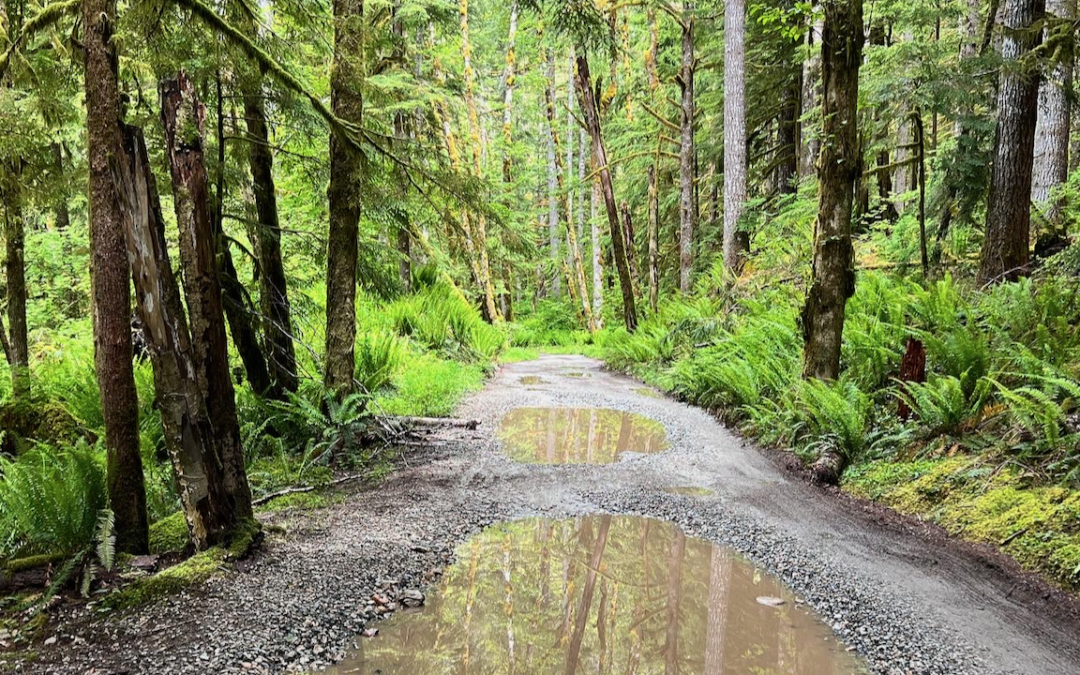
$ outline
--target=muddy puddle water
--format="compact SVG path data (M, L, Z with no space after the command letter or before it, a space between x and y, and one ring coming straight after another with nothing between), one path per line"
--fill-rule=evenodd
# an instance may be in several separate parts
M565 520L531 519L492 527L459 547L457 559L421 610L398 614L383 624L377 637L361 639L351 657L329 672L374 675L620 675L627 673L642 675L844 675L866 672L834 637L828 627L796 603L791 592L726 549L686 536L670 523L638 517L594 516Z
M630 453L648 454L665 450L668 446L663 425L640 415L616 410L592 408L516 408L505 415L499 429L499 436L506 454L516 461L531 463L560 464L599 464L616 462Z

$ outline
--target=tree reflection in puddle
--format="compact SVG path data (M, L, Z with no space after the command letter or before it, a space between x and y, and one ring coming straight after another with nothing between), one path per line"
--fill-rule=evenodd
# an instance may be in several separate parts
M668 449L664 425L643 416L618 410L594 408L514 408L504 416L499 429L499 436L506 454L516 461L531 463L562 464L599 464L617 462L627 453L653 453Z
M398 615L382 626L379 637L362 640L352 656L330 672L393 675L677 675L839 675L864 672L858 661L834 639L829 628L798 604L789 590L727 549L685 535L671 523L639 517L591 516L565 520L531 519L494 526L461 545L456 565L452 565L422 611Z

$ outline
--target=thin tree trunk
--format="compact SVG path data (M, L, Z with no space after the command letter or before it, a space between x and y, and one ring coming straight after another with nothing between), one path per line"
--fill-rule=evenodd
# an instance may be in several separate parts
M4 167L0 186L4 215L5 259L8 330L7 334L13 398L18 402L27 403L30 392L30 383L27 314L27 291L25 275L25 226L22 183L22 159L17 159Z
M659 208L656 169L655 163L649 165L647 170L648 192L648 259L649 305L652 314L657 311L659 288L659 261L658 238Z
M502 77L503 95L502 127L503 147L502 169L504 182L511 183L512 165L513 119L512 113L513 107L513 94L516 81L516 36L519 12L518 0L512 0L510 10L509 25L504 70Z
M813 175L820 148L820 114L814 114L821 102L821 52L820 45L823 28L822 20L818 19L807 30L806 47L809 52L803 64L802 78L800 136L799 177L803 178ZM815 1L814 7L819 9L820 3Z
M562 219L565 226L568 258L567 262L568 292L571 298L575 297L581 302L583 316L586 326L591 333L596 331L591 309L580 249L571 215L573 190L568 188L564 179L564 171L572 170L572 153L568 151L567 158L569 169L563 165L553 94L554 86L552 82L545 91L546 112L549 129L549 136L553 150L552 156L555 163L556 193L564 196L564 215Z
M328 191L329 209L329 223L327 259L325 386L340 395L351 393L354 385L356 322L355 300L356 296L358 251L358 225L361 212L362 157L333 133L330 139L330 179ZM360 125L363 117L363 103L360 88L365 75L363 63L363 0L333 0L334 34L334 53L331 71L331 103L335 116Z
M263 99L262 78L256 67L252 67L250 76L241 80L241 86L249 147L248 157L257 216L254 241L259 265L259 294L262 319L264 353L272 383L269 395L279 399L284 391L295 392L299 387L289 299L281 246L281 233L273 172L273 156ZM241 28L250 39L257 37L257 27L249 9L241 9L237 14Z
M1042 81L1039 89L1032 186L1032 202L1044 210L1044 216L1054 231L1061 230L1064 215L1062 198L1053 196L1053 191L1066 181L1069 173L1069 145L1071 129L1071 102L1073 75L1073 57L1071 23L1050 23L1044 31L1044 40L1056 46L1050 51L1055 60L1047 78ZM1046 10L1054 19L1071 22L1075 15L1075 0L1046 0Z
M475 73L472 66L472 48L470 40L468 16L468 0L459 0L459 15L462 40L462 54L464 70L465 98L472 151L474 176L479 180L482 176L483 150L482 132L475 100ZM494 323L500 319L496 303L494 288L491 276L486 229L486 218L482 212L470 220L474 225L472 236L477 255L478 280L482 302L481 308L484 319L489 323Z
M616 267L618 271L621 293L623 301L623 316L626 329L631 333L637 328L637 315L633 288L630 271L614 195L610 170L603 141L598 106L592 87L592 80L587 56L583 54L577 57L577 66L575 77L581 109L585 118L585 123L590 135L594 168L599 174L602 195L607 213Z
M124 227L128 253L132 263L139 314L145 330L147 349L153 368L156 399L166 443L178 482L182 509L188 523L190 540L198 551L222 541L235 524L234 508L224 488L223 466L213 442L216 432L209 419L206 401L195 376L198 369L177 281L172 270L155 180L150 167L141 130L130 126L124 132L124 149L115 168L115 181L124 201Z
M680 178L680 233L679 240L680 290L684 293L689 293L692 286L695 218L694 199L694 120L695 110L694 87L695 62L694 43L694 30L696 15L695 3L684 0L681 21L681 62L677 79L681 90L680 113L680 147L679 156ZM725 260L727 260L727 238L725 229ZM725 79L730 68L728 64L725 68ZM730 144L725 141L725 153Z
M559 214L557 195L558 172L557 163L557 153L554 127L549 120L547 151L548 167L547 182L548 212L549 257L555 271L551 286L551 293L557 298L561 292L561 286L559 270L561 257L560 253ZM553 102L555 98L555 60L554 51L549 49L547 55L546 88L545 95L549 101Z
M797 152L798 139L797 126L799 99L799 69L794 69L790 83L784 90L784 99L778 122L778 154L775 177L779 194L795 194L797 190L798 159Z
M863 30L862 23L862 1L826 0L823 4L825 12L822 40L822 72L824 87L822 106L823 138L818 166L818 175L820 187L818 215L815 227L812 280L802 313L804 340L804 378L835 379L839 374L841 344L846 301L854 292L855 283L851 229L853 191L859 176L857 120L858 74L862 59Z
M984 285L1027 275L1029 260L1030 209L1034 145L1038 104L1039 74L1029 55L1041 42L1041 31L1032 29L1044 18L1046 0L1006 0L1003 15L1004 32L1001 50L1003 64L998 95L998 119L984 242L978 279Z
M603 328L603 307L604 301L603 255L601 235L601 230L598 217L598 207L600 200L600 183L598 178L592 181L590 193L590 221L592 252L592 312L598 329Z
M723 251L725 268L733 273L739 269L744 251L740 245L738 230L747 194L746 120L745 83L745 8L743 0L725 0L725 47L724 148L724 212Z
M183 72L176 77L161 82L162 113L171 172L176 215L192 346L193 377L204 400L207 419L212 433L213 456L221 464L223 491L228 504L218 513L223 514L222 528L227 534L253 519L250 490L247 479L232 381L230 375L227 342L206 171L203 154L205 110L196 97L193 84Z
M138 401L133 372L130 321L130 271L122 228L121 204L109 168L110 160L121 147L116 46L112 39L117 16L115 0L85 0L82 5L83 44L89 179L88 201L91 248L91 278L96 372L105 427L105 442L107 453L107 478L110 506L114 514L117 551L142 554L148 550L148 528L144 480L139 446Z
M626 247L632 282L633 283L636 295L640 286L640 278L635 241L635 235L631 213L628 203L624 200L621 205L624 227L624 233L626 240Z

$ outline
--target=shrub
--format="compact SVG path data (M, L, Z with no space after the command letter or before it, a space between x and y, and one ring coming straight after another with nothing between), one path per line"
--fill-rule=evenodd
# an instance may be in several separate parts
M105 474L104 453L84 441L68 449L61 450L47 446L39 446L15 459L0 458L0 532L5 537L0 543L0 555L7 557L41 554L72 554L87 547L94 539L99 513L108 507Z

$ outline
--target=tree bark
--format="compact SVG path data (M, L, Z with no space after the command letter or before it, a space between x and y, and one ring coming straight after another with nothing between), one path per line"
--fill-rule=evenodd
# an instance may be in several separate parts
M596 332L596 327L593 318L584 271L581 252L572 218L572 190L568 189L564 177L564 171L572 170L572 153L567 151L567 159L570 169L563 165L553 94L554 86L552 81L545 90L546 113L549 130L549 136L553 151L551 155L555 164L556 193L564 196L564 214L562 219L565 226L568 259L565 264L569 267L568 274L568 292L572 299L575 295L581 303L582 313L587 329L591 332Z
M548 216L549 256L554 270L554 274L551 285L551 293L557 298L561 292L561 284L559 271L561 267L559 224L559 212L557 194L557 186L559 178L557 163L558 156L555 137L555 129L549 118L547 142L548 171L547 176ZM555 58L554 51L549 49L547 54L546 87L545 94L547 107L552 108L555 97Z
M739 269L745 251L740 244L738 228L747 194L746 120L745 83L745 8L743 0L725 0L725 42L724 151L724 216L723 245L724 265L729 272L734 273Z
M819 195L818 216L815 225L812 279L802 314L803 333L805 342L803 375L808 378L835 379L839 374L845 303L854 292L855 283L851 229L853 191L859 176L857 120L858 74L862 59L863 32L862 19L862 1L824 0L823 5L825 14L822 37L822 57L823 97L822 105L823 139L818 162Z
M626 241L626 247L632 282L635 289L635 296L640 286L640 278L635 241L635 235L631 213L628 203L624 200L621 205L624 227L624 234Z
M821 51L819 46L823 28L822 21L819 19L809 26L806 39L807 56L803 64L802 78L800 135L799 178L805 178L815 173L815 167L821 144L819 134L820 115L813 114L820 104L821 92ZM821 7L819 2L813 2L815 8Z
M647 170L648 192L648 269L649 291L649 305L651 312L655 313L657 309L659 288L659 265L658 232L659 212L656 164L650 164Z
M264 352L272 384L269 394L272 398L281 398L284 392L294 392L299 388L291 316L291 310L281 248L281 233L273 172L273 158L263 98L262 75L253 63L247 78L241 79L241 86L248 140L248 157L257 216L255 245L259 266L259 295L262 318ZM256 39L257 27L249 10L243 8L237 14L241 28L249 38Z
M592 181L590 193L590 223L592 250L592 312L598 329L603 328L603 309L604 303L603 284L604 280L603 267L603 253L601 235L601 230L598 218L598 207L600 199L600 183L598 177Z
M518 0L511 0L508 34L504 70L502 77L503 102L502 121L503 151L502 165L503 179L505 183L510 183L512 179L513 107L513 94L516 81L516 36L519 12Z
M112 39L117 17L115 0L84 0L82 7L85 92L89 180L88 202L91 255L92 316L94 329L95 367L104 421L109 501L114 517L117 551L142 554L148 550L148 529L144 480L139 446L138 401L133 372L130 321L130 269L126 254L119 198L108 165L120 148L121 140L119 109L120 103L115 45Z
M356 315L355 307L358 253L358 225L361 211L362 157L334 134L330 137L329 222L327 261L326 345L324 383L326 388L342 396L353 391L355 363ZM363 116L363 104L360 88L365 74L361 61L363 57L363 0L333 0L334 32L334 53L331 71L331 105L335 116L359 125Z
M205 109L196 97L193 82L183 72L161 83L162 117L171 172L186 304L188 312L192 346L193 378L205 404L206 417L213 436L209 439L214 457L220 464L222 489L227 504L217 512L222 515L222 532L229 533L252 518L251 497L247 479L232 381L230 375L223 307L203 150Z
M25 274L25 226L22 183L22 159L16 159L3 167L3 175L0 179L0 200L3 204L4 216L5 257L8 330L7 337L9 347L8 358L11 374L13 399L17 402L27 403L30 392L29 355L27 317L27 292Z
M1037 66L1028 55L1041 43L1041 31L1033 29L1043 20L1046 0L1006 0L1003 13L1004 32L1001 49L1002 65L998 97L998 118L987 215L986 234L983 245L978 281L984 284L1016 279L1027 274L1029 262L1030 210L1034 146L1038 103L1039 77Z
M800 72L796 68L789 85L785 88L783 103L778 121L777 145L779 146L775 174L779 194L793 194L797 193L798 158L797 154L798 136L797 121L798 117ZM745 119L745 104L743 108Z
M680 69L677 78L681 90L680 113L680 145L679 156L680 178L680 219L679 242L680 290L684 293L691 292L694 255L695 210L694 205L694 116L695 112L694 81L695 68L694 35L696 10L694 2L684 1L682 10L681 51ZM727 259L727 236L725 228L725 262ZM730 65L725 68L725 84L727 81ZM725 153L730 144L725 141Z
M610 170L603 141L598 107L595 95L592 89L592 80L587 55L577 55L577 66L575 78L580 106L585 118L585 123L590 135L594 168L599 172L600 185L608 218L616 269L617 267L623 304L623 316L626 330L633 333L637 326L637 313L630 271L614 195Z
M468 0L459 0L459 15L462 40L462 52L465 90L464 95L466 105L473 160L472 167L474 175L477 179L482 178L482 168L483 144L481 136L481 129L475 101L475 73L472 66L472 48L470 40L468 16ZM486 217L481 212L469 221L475 225L472 234L473 245L476 250L477 281L482 299L481 311L484 318L488 323L494 323L500 319L496 304L494 288L491 277L486 228Z
M224 488L223 466L212 440L216 435L207 413L206 401L196 381L197 364L178 285L172 270L155 180L151 170L141 129L129 126L124 129L124 147L114 169L115 182L124 201L124 230L128 254L132 264L139 316L145 329L147 348L154 372L155 397L160 414L165 440L178 482L182 508L188 524L190 540L198 551L222 541L235 526L234 509Z
M1044 41L1055 46L1050 52L1053 58L1053 66L1039 87L1037 123L1036 127L1032 187L1032 202L1038 207L1044 209L1044 215L1053 230L1061 230L1064 204L1060 197L1054 198L1053 191L1067 180L1069 169L1069 145L1071 129L1071 115L1070 102L1072 95L1073 69L1073 38L1070 33L1071 24L1053 22L1044 29ZM1046 12L1055 20L1071 22L1075 15L1075 0L1046 0Z

